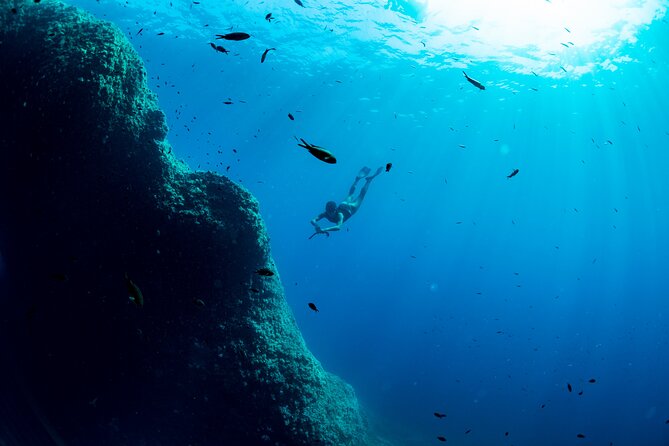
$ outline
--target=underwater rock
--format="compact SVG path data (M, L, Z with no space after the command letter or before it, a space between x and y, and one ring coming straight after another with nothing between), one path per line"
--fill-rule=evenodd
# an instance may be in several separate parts
M167 128L154 94L148 90L142 61L118 28L61 3L11 0L0 9L0 83L4 86L0 114L0 245L5 273L0 282L0 435L8 444L133 445L351 445L372 444L352 387L326 371L307 349L286 302L279 276L263 277L254 272L263 266L276 271L257 201L245 189L214 173L194 173L175 159L165 139ZM129 288L137 302L128 300Z

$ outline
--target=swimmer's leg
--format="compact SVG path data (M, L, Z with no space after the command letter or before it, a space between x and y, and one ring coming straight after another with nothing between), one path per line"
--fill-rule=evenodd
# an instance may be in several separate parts
M343 201L349 202L353 202L353 194L355 193L355 189L359 181L367 176L371 170L370 168L365 166L366 167L361 168L356 177L351 187L350 186L348 197Z
M357 211L363 200L371 183L371 181L383 171L383 167L379 167L376 172L372 175L365 178L365 183L362 188L357 198L351 204L354 209L354 212Z

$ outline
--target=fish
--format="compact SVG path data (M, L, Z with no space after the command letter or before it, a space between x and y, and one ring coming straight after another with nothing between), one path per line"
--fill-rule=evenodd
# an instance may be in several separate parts
M49 276L51 280L59 282L66 282L70 279L69 278L66 274L58 272L59 273L53 273Z
M446 442L447 441L445 437L443 436L437 436L437 439L442 442Z
M264 268L259 268L259 269L255 271L255 273L261 276L265 276L267 277L275 275L273 274L275 273L271 270L263 267Z
M392 167L392 163L387 163L385 167L385 171L388 172L389 172Z
M565 44L567 43L562 43L561 41L561 45L565 46L563 47L569 48L569 45Z
M442 413L436 412L434 412L434 416L440 419L444 418L448 415Z
M265 63L264 62L269 51L276 50L275 48L267 48L263 53L261 57L261 63Z
M161 36L165 34L164 32L160 32L155 35L160 36Z
M467 80L473 85L481 90L485 90L485 86L484 86L478 81L469 77L466 73L466 72L463 71L463 73Z
M572 392L572 388L571 384L567 383L567 386L568 392Z
M596 383L596 379L592 378L587 382L592 383Z
M315 157L324 162L330 164L336 164L336 159L330 152L323 148L309 143L304 140L303 138L298 139L303 143L301 144L298 143L298 146L305 148Z
M254 293L259 293L260 291L259 289L251 287L250 289L249 287L249 291L253 292Z
M223 47L210 42L210 46L217 52L224 53L226 54L230 52Z
M571 33L570 29L566 27L563 28L568 32Z
M302 7L305 7L301 0L294 0L294 2L298 5Z
M585 438L585 435L580 433L575 436L578 438Z
M508 176L507 174L507 179L509 179L515 176L519 173L519 169L514 169Z
M468 429L463 433L468 434L471 432L471 429Z
M271 23L272 18L273 20L272 13L268 13L267 15L266 13L265 20L266 20Z
M310 302L308 304L309 308L315 312L319 312L319 311L315 304Z
M196 306L200 307L204 307L205 306L205 302L202 299L196 298L194 300L193 298L193 302Z
M138 308L142 308L144 303L144 299L141 291L137 285L129 278L127 273L125 273L125 282L127 290L129 294L129 298Z
M560 69L566 73L567 73L567 70L562 66L560 66Z
M250 38L250 35L246 33L242 32L231 32L233 33L221 34L216 34L216 38L218 39L222 39L236 41L246 40L246 39Z
M292 114L290 113L288 113L288 117L290 120L294 120L294 118Z
M139 28L141 29L135 34L138 35L143 31L143 28Z

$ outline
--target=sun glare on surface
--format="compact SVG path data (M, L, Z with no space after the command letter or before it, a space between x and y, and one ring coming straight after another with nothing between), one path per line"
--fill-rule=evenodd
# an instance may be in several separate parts
M638 34L642 29L665 14L668 0L469 0L465 1L443 0L426 0L423 4L425 13L423 22L438 31L431 42L432 47L440 45L468 56L488 60L506 61L528 68L548 71L548 67L571 65L576 74L589 71L588 67L598 64L605 69L615 69L615 62L621 62L618 52L622 45L635 42Z

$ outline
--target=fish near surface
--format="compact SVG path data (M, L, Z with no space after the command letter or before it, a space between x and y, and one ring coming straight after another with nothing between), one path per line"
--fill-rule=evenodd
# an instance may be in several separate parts
M305 148L315 157L320 160L326 163L331 164L336 164L336 158L330 152L323 148L309 143L304 140L305 139L300 138L301 144L298 143L298 146Z
M212 43L210 43L210 46L217 52L224 53L226 54L230 52L223 47Z
M264 62L269 51L277 50L274 48L267 48L263 53L261 57L261 63L265 63Z
M217 39L222 39L236 41L246 40L246 39L250 38L250 35L246 33L242 32L233 32L227 34L221 35L223 34L217 34Z
M515 169L508 175L507 176L508 180L509 179L515 176L519 173L519 169Z
M485 90L485 86L483 85L478 81L470 77L463 71L464 76L465 76L467 81L468 81L473 85L481 90Z

